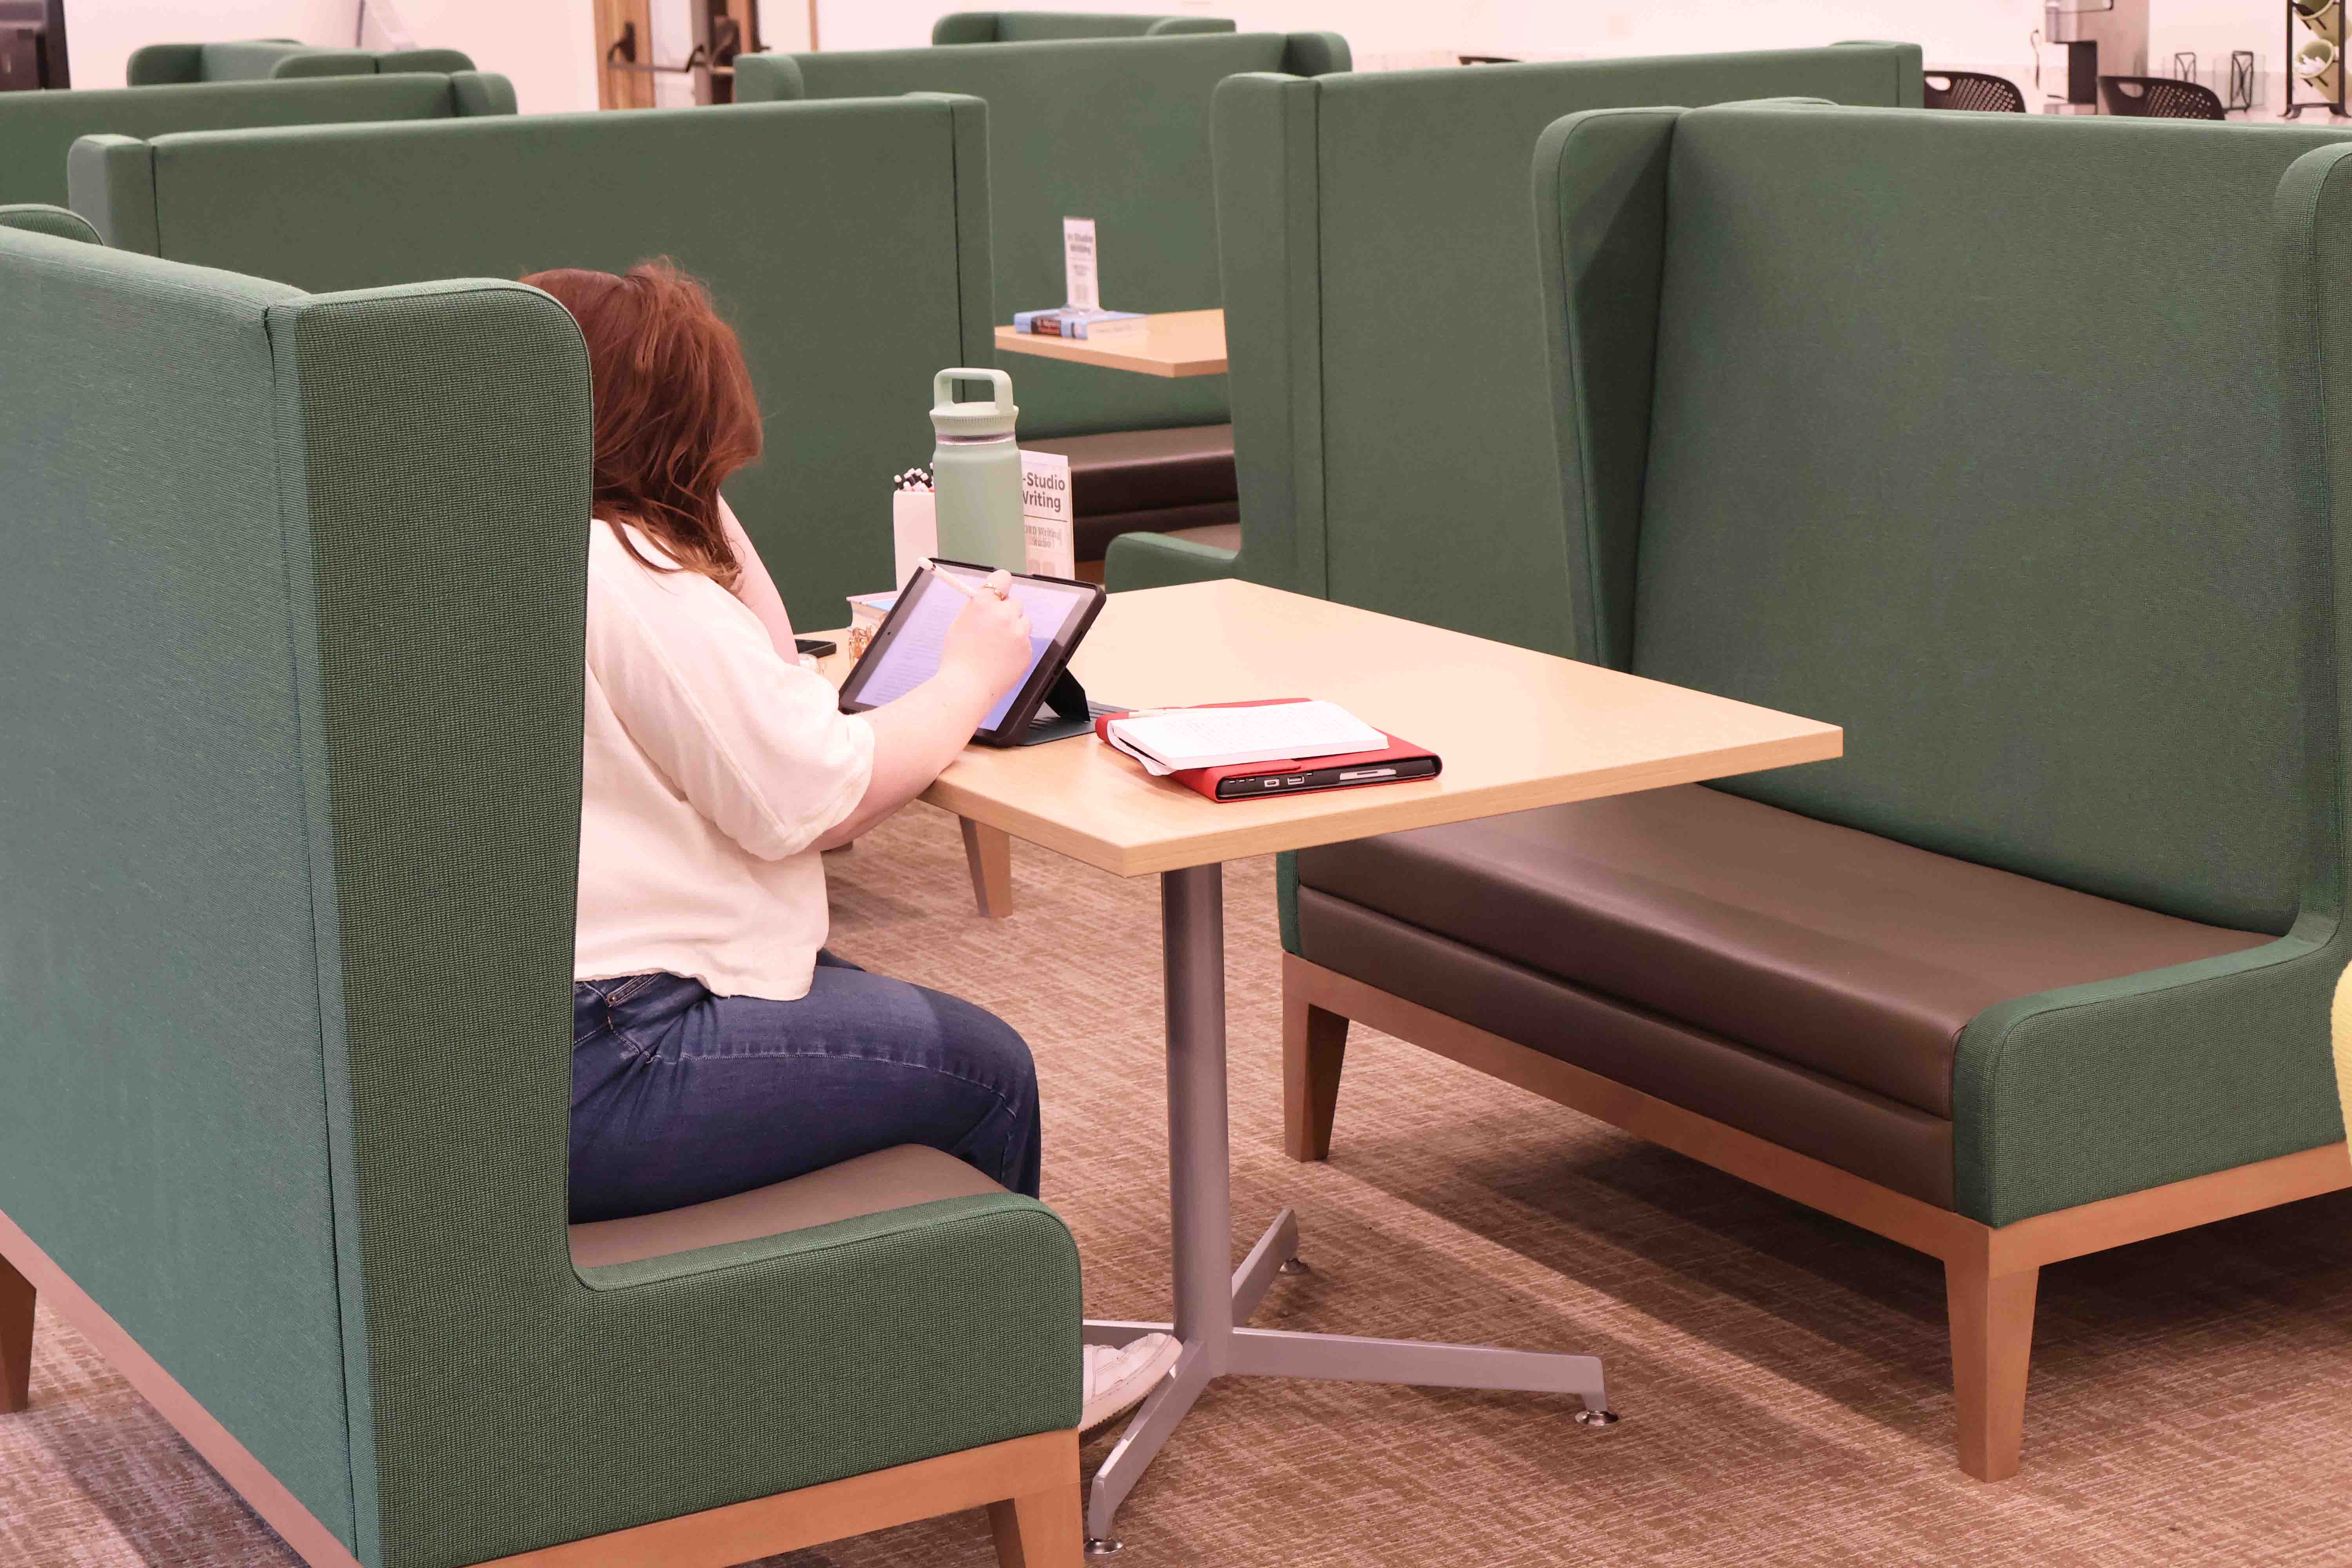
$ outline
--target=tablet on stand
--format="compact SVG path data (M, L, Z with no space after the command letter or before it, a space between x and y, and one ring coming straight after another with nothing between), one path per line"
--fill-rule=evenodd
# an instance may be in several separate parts
M1053 577L1012 574L1009 596L1020 603L1031 622L1032 657L1025 676L984 716L973 742L1000 747L1033 744L1087 732L1097 711L1066 666L1107 597L1102 585ZM940 573L978 590L993 569L971 563L941 561L913 574L872 641L840 689L842 712L867 711L913 689L938 672L945 634L968 596L935 578Z

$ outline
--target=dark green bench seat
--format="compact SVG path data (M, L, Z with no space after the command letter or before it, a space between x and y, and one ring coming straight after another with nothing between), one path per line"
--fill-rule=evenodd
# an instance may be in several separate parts
M1297 80L1258 73L1221 86L1213 112L1217 205L1243 542L1238 556L1141 534L1120 539L1108 562L1111 587L1138 587L1229 574L1555 652L1569 652L1546 363L1533 321L1540 306L1528 253L1532 223L1522 163L1546 124L1579 109L1789 96L1897 107L1916 107L1923 92L1919 49L1902 44L1852 44L1812 49L1360 73Z
M933 45L1047 41L1097 37L1164 37L1234 32L1236 24L1231 19L1200 16L1069 12L998 11L950 13L940 17L933 25L930 40Z
M1061 1500L1076 1560L1080 1289L1076 1249L1057 1216L936 1152L898 1151L697 1209L572 1230L566 1164L593 426L587 357L572 319L538 290L478 279L324 295L0 225L0 475L13 559L0 577L0 1372L26 1366L36 1284L313 1565L457 1568L598 1535L569 1562L678 1563L677 1541L622 1531L900 1466L929 1467L880 1491L880 1506L964 1489L963 1507L1009 1494L940 1479L971 1450ZM813 1505L785 1501L727 1531L749 1559L824 1538L771 1540ZM22 1384L0 1377L0 1412L20 1408Z
M772 569L795 623L814 628L842 624L847 596L890 587L889 477L929 458L930 376L942 366L987 363L989 267L983 106L972 99L917 95L896 99L525 117L436 124L346 127L88 141L75 150L74 203L113 244L320 290L460 277L513 277L567 265L616 271L664 254L708 282L741 339L765 419L766 455L729 480L726 495Z
M64 205L68 199L68 163L70 147L81 136L108 133L146 138L187 132L361 121L420 121L515 113L514 89L503 76L467 72L336 76L319 79L211 82L171 86L0 94L0 203Z
M2352 433L2336 384L2352 368L2352 310L2332 285L2352 257L2352 136L2335 132L1738 104L1580 113L1546 132L1534 170L1558 504L1523 521L1522 548L1557 547L1580 657L1844 727L1841 761L1301 853L1285 873L1294 1149L1326 1149L1346 1016L1460 1056L1945 1260L1966 1470L1995 1479L2018 1467L2036 1279L2041 1265L2352 1183L2329 1064L2328 1001L2347 960L2344 715L2352 540L2332 501L2352 480ZM1984 243L1993 210L2030 246Z
M134 87L198 82L281 80L320 77L427 72L448 74L474 71L474 61L461 51L441 48L394 50L312 47L292 39L261 39L221 42L148 44L131 53L126 69L126 84Z
M1345 41L1330 34L1231 33L1211 36L1097 37L951 45L913 49L744 56L737 63L737 100L840 100L927 90L971 94L987 101L994 324L1010 323L1016 310L1058 304L1064 296L1063 217L1096 219L1107 306L1150 312L1213 308L1220 295L1209 114L1218 82L1239 72L1345 73L1349 62ZM1013 376L1024 445L1058 451L1070 441L1080 561L1099 560L1112 537L1138 529L1232 528L1239 505L1224 376L1163 378L1007 353L990 360Z

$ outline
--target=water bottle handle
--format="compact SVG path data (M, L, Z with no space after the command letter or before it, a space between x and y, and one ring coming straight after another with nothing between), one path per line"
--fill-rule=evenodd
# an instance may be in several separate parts
M958 381L987 381L992 386L991 403L1000 409L1012 404L1012 390L1009 374L998 369L950 368L939 371L934 377L934 403L940 406L953 403L952 384Z

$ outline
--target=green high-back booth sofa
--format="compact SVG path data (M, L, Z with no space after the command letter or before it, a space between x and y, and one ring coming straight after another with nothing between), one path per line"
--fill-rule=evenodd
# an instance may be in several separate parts
M1222 79L1240 73L1278 71L1307 77L1349 69L1348 45L1335 35L1253 33L1152 39L1122 38L740 57L737 62L737 100L842 100L929 90L969 94L987 101L993 268L992 323L1010 324L1016 310L1057 306L1065 294L1063 217L1093 217L1097 228L1104 303L1113 309L1154 311L1213 309L1219 300L1216 211L1209 133L1212 98ZM1226 377L1158 378L1024 355L1004 355L1002 365L1013 378L1023 434L1049 437L1223 424L1228 419Z
M512 85L502 76L464 70L452 74L424 72L375 76L351 75L304 80L236 81L160 87L0 94L0 204L64 204L68 198L68 150L79 137L105 132L148 138L185 132L364 121L420 121L515 114Z
M1218 213L1244 542L1238 556L1139 534L1115 542L1108 563L1114 588L1236 573L1256 581L1559 653L1570 650L1559 514L1524 162L1545 125L1569 111L1599 108L1804 95L1853 104L1917 107L1923 95L1920 50L1906 44L1850 44L1813 49L1369 73L1302 81L1252 75L1221 86L1213 116Z
M73 204L113 245L322 290L458 277L513 277L564 266L615 270L661 254L708 282L741 339L765 418L766 456L729 481L725 493L771 566L796 624L839 626L847 596L894 585L887 497L891 476L926 459L934 443L928 414L932 374L946 366L988 363L989 275L984 106L972 99L919 95L855 102L783 103L455 122L85 140L73 153Z
M592 394L578 328L552 299L508 281L455 280L324 295L0 225L0 463L13 561L0 582L0 1412L21 1407L34 1282L316 1568L455 1568L906 1464L953 1467L957 1455L1055 1452L1075 1562L1080 1310L1076 1252L1061 1221L1034 1201L969 1185L961 1194L796 1228L747 1225L740 1202L567 1228L567 1139ZM564 1563L682 1562L660 1525L583 1547ZM789 1501L728 1527L748 1557L795 1544ZM734 1239L647 1254L647 1226L689 1217ZM1008 1497L976 1481L961 1507Z
M1143 37L1160 37L1236 31L1232 19L1190 15L1015 11L950 13L935 21L930 40L933 45L1003 42L1027 42L1085 38Z
M2038 1271L2045 1264L2352 1184L2330 1061L2328 1004L2351 953L2347 792L2352 632L2352 134L2328 130L1745 104L1580 113L1548 130L1534 158L1535 231L1564 578L1581 658L1843 726L1842 760L1301 852L1286 869L1286 998L1454 1054L1944 1260L1966 1469L1992 1479L2018 1468ZM1302 1029L1294 1072L1322 1052L1322 1109L1299 1102L1295 1148L1328 1143L1338 1023Z
M160 43L146 45L132 53L126 68L127 84L133 87L198 82L221 82L419 72L447 74L473 71L475 62L461 51L439 48L396 50L313 47L289 38L201 43Z

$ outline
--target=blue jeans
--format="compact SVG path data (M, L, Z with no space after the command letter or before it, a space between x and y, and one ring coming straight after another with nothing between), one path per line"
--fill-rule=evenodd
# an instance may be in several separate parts
M1022 1037L995 1016L956 997L870 973L823 953L809 994L796 1002L714 995L695 980L658 973L576 983L570 1160L571 1214L574 1223L626 1216L708 1201L793 1177L903 1142L929 1145L962 1159L1012 1191L1037 1195L1042 1142L1034 1067Z

